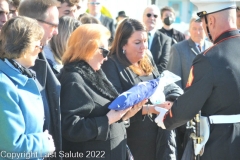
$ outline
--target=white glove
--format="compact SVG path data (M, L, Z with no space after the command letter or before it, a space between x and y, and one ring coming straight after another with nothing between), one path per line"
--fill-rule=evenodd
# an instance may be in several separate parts
M167 111L168 113L168 110L164 108L158 107L155 106L155 110L159 112L159 114L155 119L155 123L156 121L157 125L163 129L166 129L164 123L163 124L163 119L166 113Z

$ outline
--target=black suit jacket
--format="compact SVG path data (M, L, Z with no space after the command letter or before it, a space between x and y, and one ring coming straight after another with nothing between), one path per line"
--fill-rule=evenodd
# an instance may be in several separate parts
M60 84L50 67L43 53L39 53L39 57L40 58L36 59L35 64L31 69L33 69L36 73L37 82L42 96L44 107L45 115L45 119L44 130L47 129L49 130L49 134L51 134L53 138L56 149L56 153L57 153L62 150L61 130L60 113ZM56 159L60 159L62 158L58 158Z
M158 30L157 30L154 35L152 43L150 50L152 54L153 58L159 72L160 73L166 69L168 61L169 61L169 57L171 45L171 38L170 38L162 33Z
M115 35L115 31L114 20L110 18L103 15L101 15L100 20L103 25L108 28L111 33L110 43L111 42L112 42Z

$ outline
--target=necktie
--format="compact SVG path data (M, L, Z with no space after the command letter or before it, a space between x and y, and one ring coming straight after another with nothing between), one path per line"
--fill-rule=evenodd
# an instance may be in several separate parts
M200 52L201 52L201 46L199 45L197 45Z
M148 49L150 49L150 42L151 34L152 33L148 32Z

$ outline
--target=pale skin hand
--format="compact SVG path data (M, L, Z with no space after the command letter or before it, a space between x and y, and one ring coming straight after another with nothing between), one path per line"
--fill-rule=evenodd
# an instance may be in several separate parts
M147 98L146 100L144 100L133 106L131 110L130 110L123 116L122 120L126 120L130 118L136 114L140 109L141 111L141 107L142 108L144 104L148 102Z
M108 117L109 125L121 119L131 108L132 107L128 108L124 110L114 111L116 110L110 110L107 114L106 116Z

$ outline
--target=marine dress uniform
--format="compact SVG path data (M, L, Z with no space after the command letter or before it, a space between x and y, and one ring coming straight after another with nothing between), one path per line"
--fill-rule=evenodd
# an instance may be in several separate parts
M231 30L225 32L216 39L213 46L202 54L198 55L193 62L193 65L191 69L188 83L184 94L178 98L178 99L173 105L171 111L173 116L171 117L167 114L164 124L167 130L173 129L185 123L192 118L201 110L202 116L223 115L221 119L222 123L232 118L232 115L236 115L240 117L240 64L239 66L240 58L240 52L239 48L240 40L240 35L238 30ZM219 124L210 124L210 136L205 146L204 152L201 159L208 160L226 160L224 159L235 160L240 159L240 122L231 123Z

